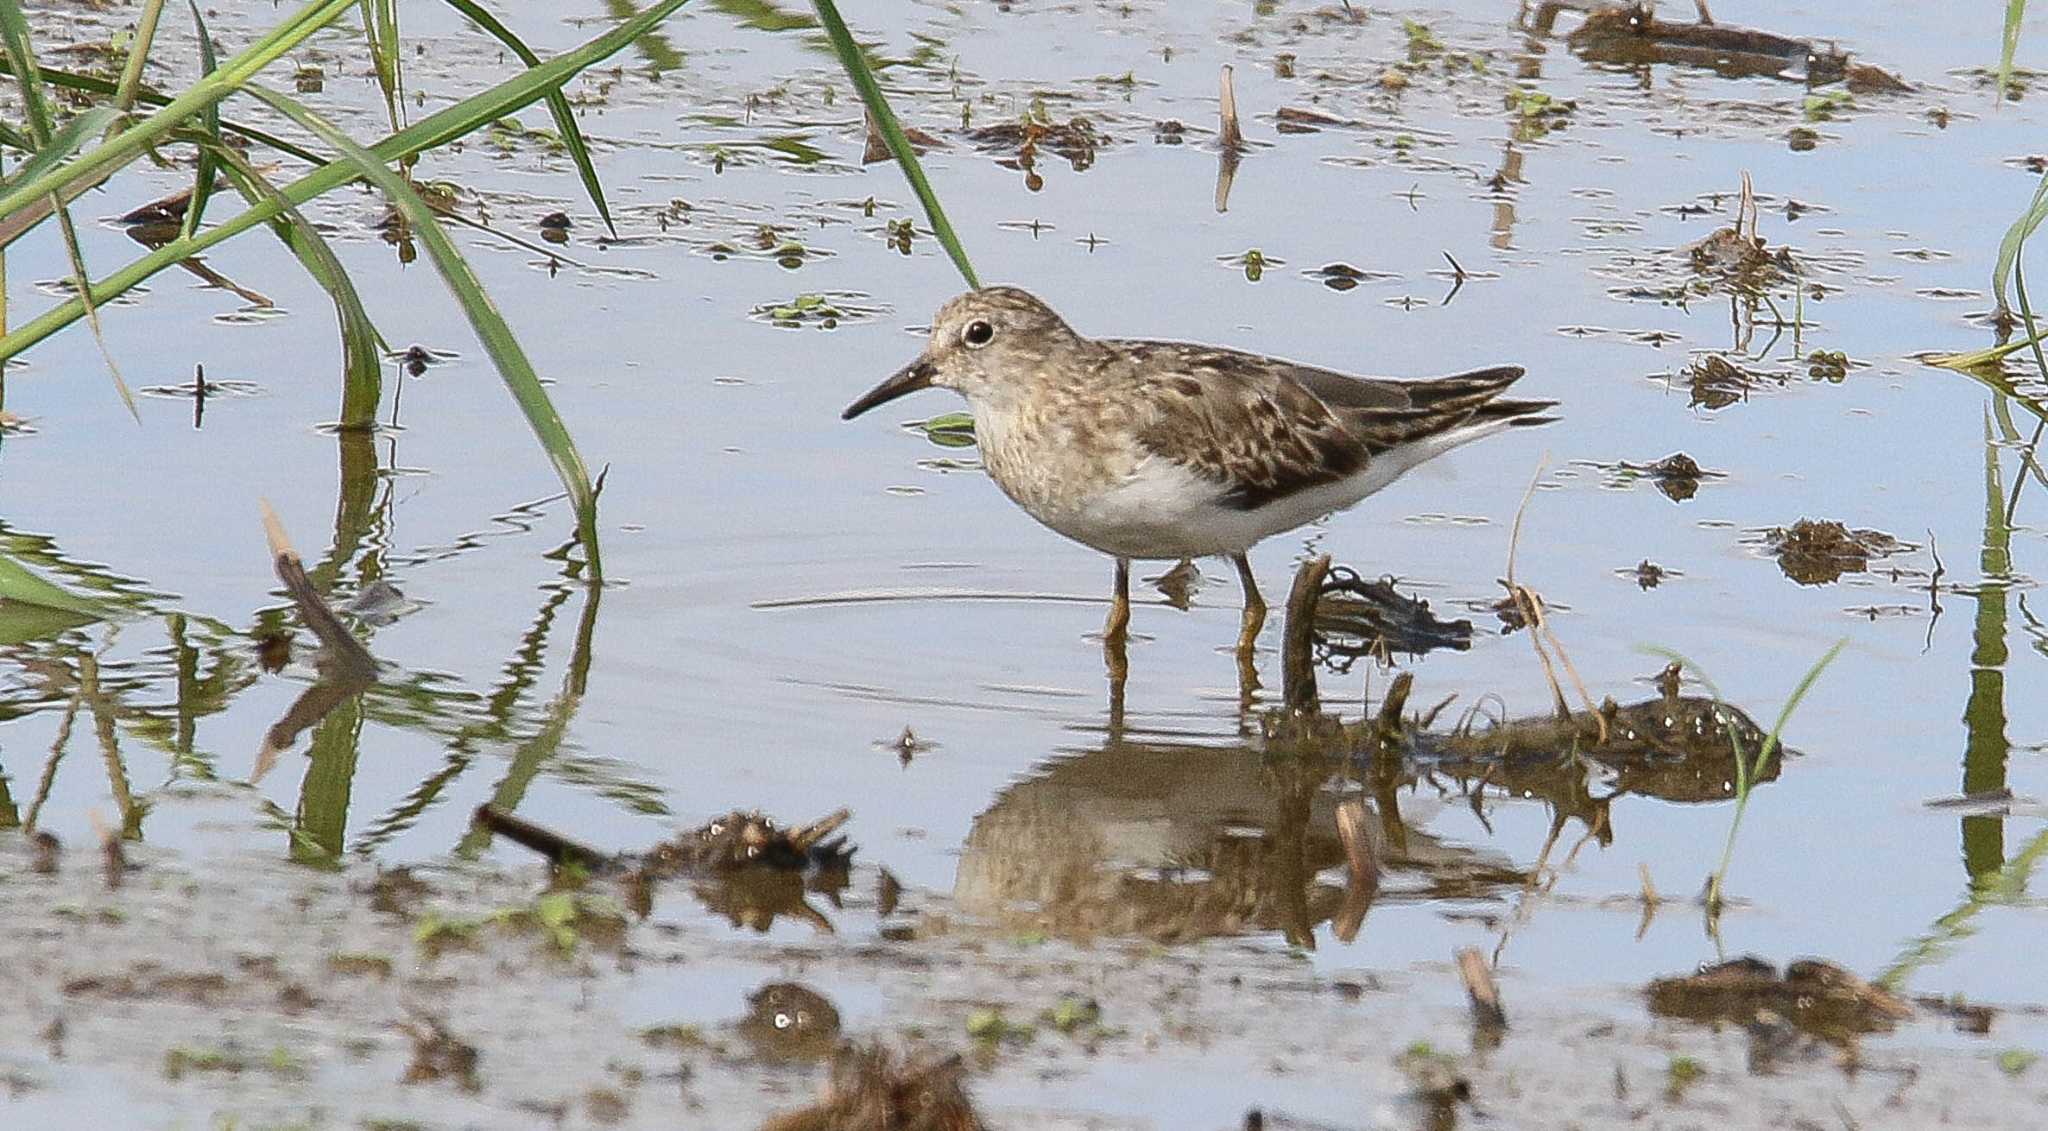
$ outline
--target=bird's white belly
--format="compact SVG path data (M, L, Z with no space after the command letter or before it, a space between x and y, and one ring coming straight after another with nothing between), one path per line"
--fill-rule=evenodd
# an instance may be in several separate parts
M1226 489L1215 481L1168 461L1156 458L1146 461L1128 479L1051 513L1033 513L1057 532L1103 552L1122 557L1142 559L1174 559L1243 552L1262 539L1348 507L1393 481L1406 467L1378 459L1357 475L1290 494L1253 509L1236 508L1219 501Z

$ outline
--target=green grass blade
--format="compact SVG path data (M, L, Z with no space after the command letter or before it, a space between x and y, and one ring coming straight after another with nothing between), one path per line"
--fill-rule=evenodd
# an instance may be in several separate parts
M98 602L74 594L38 576L6 556L0 554L0 601L20 602L97 619L108 617L111 610Z
M99 77L44 66L37 69L41 79L48 86L111 97L117 89L115 84ZM323 160L320 156L289 141L262 130L229 120L222 120L221 129L266 146L313 165L321 164ZM137 101L155 107L167 106L173 99L146 87L137 91ZM13 74L11 60L0 57L0 69ZM34 145L19 145L22 150L32 150Z
M611 235L617 236L616 228L587 146L566 97L557 88L548 94L546 101L557 130L574 164L587 194ZM492 14L471 0L445 0L455 9L504 44L529 67L540 66L541 60L530 48Z
M360 0L365 37L377 79L385 100L389 122L394 131L400 128L399 107L402 100L400 89L401 46L397 29L397 15L394 0Z
M980 283L924 172L912 146L889 105L867 61L838 12L833 0L813 0L815 9L833 49L923 207L934 233L970 287L979 290Z
M115 97L117 108L125 112L133 107L141 79L161 16L163 0L146 0L128 52Z
M27 152L29 156L20 167L0 181L0 192L53 168L79 149L87 139L97 137L104 128L120 116L112 107L96 107L78 115L57 129L41 144L7 131L12 136L3 140Z
M252 206L271 203L282 210L271 226L279 238L334 301L343 345L343 396L339 425L346 430L372 427L381 397L383 339L371 321L350 277L323 235L259 172L234 150L223 147L217 155L232 181Z
M96 306L91 299L91 283L74 224L68 210L52 196L49 207L57 216L71 269L74 285L84 305L85 316L120 398L136 422L140 424L139 409L106 342Z
M527 356L465 259L441 227L436 214L410 185L384 165L379 157L350 139L344 132L294 100L252 82L245 89L337 149L358 172L388 196L410 225L452 291L557 471L572 500L593 580L603 580L596 525L596 494L583 459Z
M2027 209L2009 226L2000 243L1992 274L1992 285L1998 310L2005 313L2011 310L2007 297L2007 281L2024 240L2048 218L2048 176L2043 176L2040 181L2035 194ZM2035 327L2027 326L2031 332Z
M2002 34L2001 54L1997 74L1997 91L2001 102L2006 98L2027 0L2008 0Z
M2019 304L2022 322L2029 332L2025 341L2030 348L2036 363L2037 369L2044 381L2048 381L2048 356L2044 356L2039 335L2033 332L2035 326L2034 317L2024 281L2022 258L2016 255L2013 265L2013 276L2014 288Z
M1732 854L1748 802L1752 784L1781 746L1782 733L1792 715L1823 673L1846 647L1848 640L1844 638L1835 643L1803 676L1781 709L1779 716L1753 759L1746 755L1739 736L1730 728L1730 739L1737 775L1735 808L1719 864L1709 878L1707 901L1710 912L1720 906L1723 884L1732 860ZM1641 650L1679 664L1706 688L1717 705L1725 704L1725 698L1710 678L1682 654L1665 648L1647 647Z
M1783 706L1772 729L1760 748L1753 762L1744 763L1740 740L1731 729L1730 735L1739 774L1737 802L1719 864L1710 880L1707 900L1710 908L1719 906L1737 838L1747 806L1751 784L1780 747L1782 733L1793 713L1826 669L1838 656L1848 642L1846 638L1838 641L1807 671Z
M219 159L216 154L221 148L221 123L218 109L216 105L207 107L201 116L201 131L210 138L213 145L199 145L194 185L180 233L188 237L199 229L219 172ZM211 39L195 0L188 0L198 40L202 66L205 74L211 74L218 69L218 63Z
M622 50L670 16L688 0L658 0L641 13L577 47L488 90L461 101L379 142L372 150L381 160L395 161L453 140L531 104L581 71ZM104 303L169 267L281 214L280 204L268 203L250 208L215 227L169 243L115 271L94 288L92 299ZM0 339L0 362L17 355L83 317L82 303L77 298L55 306ZM284 201L297 206L359 177L352 166L338 162L325 164L281 189Z
M315 0L146 118L71 161L0 195L0 217L24 205L81 185L96 184L140 156L205 107L217 103L277 59L289 52L346 11L354 0ZM0 0L0 19L8 9L19 15L15 0ZM24 68L30 66L27 56L22 56Z
M34 76L37 70L25 20L16 0L0 0L0 37L10 58L22 61L17 76L32 134L39 148L49 146L54 133L49 107L43 96L42 85ZM76 287L87 319L120 396L139 424L140 418L134 400L105 342L90 291L90 275L86 269L75 226L59 195L53 190L47 199L47 209L57 216Z
M53 121L42 84L36 77L35 57L26 22L17 0L0 0L0 46L4 46L9 60L21 60L21 66L16 69L16 77L22 93L23 107L37 149L49 142L53 132ZM5 207L0 207L0 215L10 210Z

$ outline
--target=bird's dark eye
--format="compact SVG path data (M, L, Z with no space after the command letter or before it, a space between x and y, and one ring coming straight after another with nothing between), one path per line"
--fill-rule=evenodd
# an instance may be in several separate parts
M977 348L987 345L994 337L994 328L991 323L985 320L975 320L966 326L962 334L962 340L969 348Z

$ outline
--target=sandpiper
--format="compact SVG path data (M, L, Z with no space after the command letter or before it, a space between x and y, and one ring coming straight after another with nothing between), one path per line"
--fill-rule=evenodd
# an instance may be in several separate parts
M1238 653L1248 656L1266 615L1246 553L1259 540L1349 507L1435 455L1505 428L1548 423L1552 401L1498 399L1525 370L1507 365L1424 381L1369 379L1241 351L1174 342L1085 338L1033 294L1013 287L992 287L961 294L938 310L921 356L844 409L844 420L921 388L947 387L966 397L985 465L997 485L1031 516L1060 534L1115 558L1115 593L1105 629L1106 642L1121 642L1127 629L1130 560L1228 556L1238 572L1245 599Z

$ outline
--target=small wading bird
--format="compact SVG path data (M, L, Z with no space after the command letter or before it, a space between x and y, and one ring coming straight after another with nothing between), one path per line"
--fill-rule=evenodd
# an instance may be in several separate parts
M1044 526L1116 559L1115 593L1104 632L1107 645L1121 644L1129 623L1129 561L1226 555L1238 571L1245 598L1238 654L1248 656L1266 615L1246 553L1259 540L1353 505L1433 456L1508 427L1549 423L1553 401L1499 399L1524 369L1506 365L1448 377L1409 381L1367 379L1240 351L1183 343L1085 338L1028 291L995 286L959 295L939 309L921 356L848 406L844 420L919 389L941 386L962 394L970 406L985 467L1002 491Z

